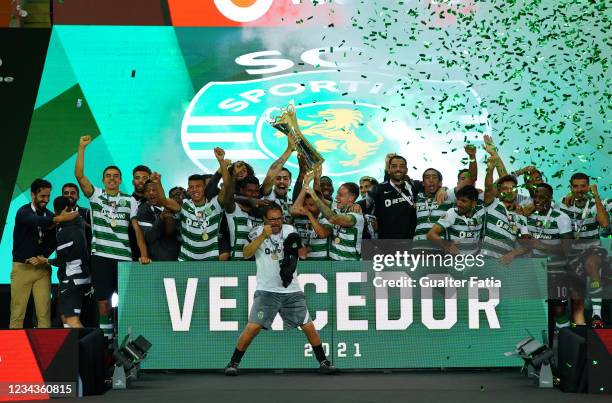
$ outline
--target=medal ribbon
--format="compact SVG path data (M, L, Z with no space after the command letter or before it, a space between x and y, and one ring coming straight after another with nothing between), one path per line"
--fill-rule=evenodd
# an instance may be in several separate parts
M39 226L37 226L38 235L38 239L37 241L40 246L43 242L43 231L41 227ZM37 214L36 208L35 208L33 203L32 202L30 206L35 215L36 214ZM43 210L43 216L45 217L47 216L46 211Z
M402 198L412 206L414 206L413 201L400 190L395 184L390 181L389 180L390 185L400 194ZM406 182L404 182L404 189L406 189L410 195L412 198L413 196L412 190L410 186L406 186Z

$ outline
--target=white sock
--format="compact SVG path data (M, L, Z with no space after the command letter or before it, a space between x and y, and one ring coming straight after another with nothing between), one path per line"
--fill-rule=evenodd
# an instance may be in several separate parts
M601 319L601 312L602 298L593 298L591 299L592 307L592 316L598 315Z

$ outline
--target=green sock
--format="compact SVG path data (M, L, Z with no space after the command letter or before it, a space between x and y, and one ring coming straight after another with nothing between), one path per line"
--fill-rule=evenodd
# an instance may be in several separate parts
M560 328L564 328L570 326L569 319L566 315L562 315L556 318L556 327L560 329Z
M102 331L104 336L110 344L112 342L113 338L113 324L109 315L106 315L100 314L99 327Z

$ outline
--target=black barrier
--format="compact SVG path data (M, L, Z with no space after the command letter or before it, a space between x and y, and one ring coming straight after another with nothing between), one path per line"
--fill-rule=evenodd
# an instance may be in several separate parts
M612 329L587 329L587 343L588 347L587 356L588 392L591 394L612 394L612 377L609 372L612 368Z
M586 330L586 326L579 326L575 328L564 328L560 330L558 341L558 357L557 362L559 378L561 382L560 387L564 392L577 393L585 393L587 390L587 372L586 361L587 357Z
M106 342L102 331L98 328L84 328L79 330L79 374L82 385L82 392L84 396L89 395L97 395L105 393L110 388L105 384L106 372L104 357L104 353L106 346Z

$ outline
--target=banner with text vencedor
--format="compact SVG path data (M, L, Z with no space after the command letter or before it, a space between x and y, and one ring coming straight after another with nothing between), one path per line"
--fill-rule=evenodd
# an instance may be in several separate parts
M300 262L298 269L300 282L306 295L309 311L320 334L326 352L339 368L513 367L521 365L521 360L503 354L513 349L517 342L530 334L538 338L547 327L546 292L546 266L538 259L518 259L507 267L487 260L484 266L456 273L426 273L415 269L378 272L367 268L368 262ZM225 367L233 351L236 340L246 323L256 286L254 262L160 262L145 266L132 263L121 263L119 273L119 326L120 340L130 331L133 337L143 334L153 345L142 367L149 369L209 369ZM314 368L318 365L311 347L300 330L283 330L282 320L278 317L269 331L262 331L249 348L241 364L241 368Z

